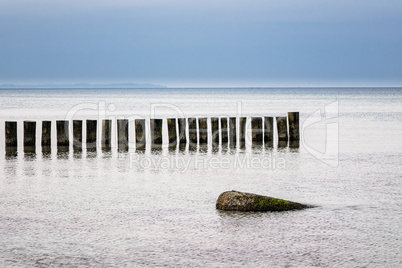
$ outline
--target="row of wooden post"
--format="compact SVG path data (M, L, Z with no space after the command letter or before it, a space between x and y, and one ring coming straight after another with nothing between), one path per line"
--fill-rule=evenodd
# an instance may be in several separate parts
M191 145L204 144L208 143L208 118L198 118L198 132L197 129L197 118L177 118L167 118L168 139L169 145L183 144L187 144L186 129L186 123L188 123L188 130L189 134L188 139ZM211 117L212 145L218 145L220 139L223 144L230 142L231 145L235 146L237 141L236 121L237 117ZM278 137L278 141L299 141L299 112L289 112L287 117L276 117L276 121ZM272 142L274 138L273 131L273 123L274 117L251 117L252 143ZM57 143L57 147L68 147L70 144L69 133L69 121L56 121ZM128 150L128 119L117 119L117 137L119 149ZM87 149L96 149L97 133L97 120L86 120L86 143ZM137 149L144 149L146 144L146 134L145 119L135 119L135 137ZM24 147L34 147L36 142L36 122L32 121L24 121ZM17 147L17 122L6 121L5 124L5 141L6 147ZM153 145L162 145L162 119L150 119L151 141ZM111 148L112 120L102 120L101 144L102 148ZM73 120L73 148L82 148L82 125L83 121L79 120ZM51 147L51 121L42 121L42 132L41 143L42 147ZM239 142L244 145L246 137L246 117L239 117ZM178 133L176 130L176 122L178 125ZM289 123L289 136L288 133L288 121ZM221 130L219 132L219 120Z

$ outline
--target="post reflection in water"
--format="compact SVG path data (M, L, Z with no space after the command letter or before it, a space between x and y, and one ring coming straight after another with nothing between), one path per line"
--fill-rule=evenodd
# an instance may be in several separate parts
M69 158L69 154L70 150L69 146L58 146L57 149L57 158L61 159L65 159Z
M111 152L111 146L106 144L101 146L103 147L101 149L103 153L106 153Z
M178 150L182 152L185 151L186 151L187 146L188 145L184 143L180 143L178 147Z
M165 152L169 154L175 154L179 152L182 154L189 154L200 153L204 154L208 153L215 154L219 153L224 154L233 154L239 152L244 153L248 151L253 152L260 152L264 148L270 151L275 150L279 151L288 150L294 153L299 152L300 145L300 141L278 141L276 142L268 140L270 141L253 141L249 143L238 141L237 143L225 142L216 143L210 142L206 144L184 143L175 143L167 145L149 143L145 146L140 145L135 147L132 151L141 154L148 153L158 155L162 154ZM114 153L128 153L131 151L128 145L129 144L117 144L117 147L113 147L109 143L96 145L96 143L86 144L85 149L80 146L57 146L55 156L59 159L68 159L72 150L71 156L76 159L85 158L96 158L98 150L100 150L103 157L111 158ZM5 159L9 160L18 157L18 149L22 149L24 154L24 158L29 159L37 156L36 152L37 148L35 146L13 147L5 147ZM41 158L51 158L52 154L52 146L41 146Z
M158 155L162 154L163 149L162 146L157 145L153 145L152 147L151 145L151 153L154 154Z
M73 146L73 158L82 158L82 154L83 150L82 151L82 146Z
M119 144L118 147L118 152L126 152L130 149L129 148L128 144Z
M52 152L51 147L52 146L42 146L42 157L45 158L51 157Z
M36 169L37 169L35 164L36 160L36 153L31 151L32 152L24 152L23 170L23 174L28 177L34 177L36 174Z
M86 157L89 158L96 158L97 154L97 150L94 148L87 148L86 153Z
M10 183L15 182L15 181L18 177L19 163L18 159L18 155L13 153L8 155L6 154L3 169L4 175L4 181L0 180L0 185L3 183Z
M273 141L266 141L265 143L264 141L264 146L267 148L273 148L274 146L274 145Z
M213 144L211 148L211 153L213 154L217 154L220 150L220 149L219 145L215 144Z
M176 152L178 148L179 147L175 144L173 145L169 145L168 147L169 153L174 152Z
M102 155L101 153L102 158L111 158L113 157L113 153L112 150L102 150Z
M167 161L200 161L204 161L209 162L208 157L212 156L217 157L228 157L234 161L240 161L237 157L243 161L242 159L249 159L243 155L248 153L260 157L270 157L271 154L280 153L299 153L299 147L300 145L298 141L289 142L285 141L275 142L270 141L256 142L239 142L235 145L229 142L225 142L216 144L212 142L205 144L195 144L191 143L181 144L179 143L166 145L148 143L147 146L137 146L131 151L125 144L123 148L118 145L113 147L104 144L100 144L98 149L95 143L88 146L84 145L84 149L80 146L58 146L52 149L50 146L41 146L41 155L36 154L37 148L32 146L6 147L5 159L10 163L16 161L22 163L21 174L27 177L32 177L36 176L38 167L35 165L43 161L47 161L63 168L53 170L52 165L44 165L40 173L44 176L48 176L52 173L62 176L69 176L69 161L78 161L94 159L96 164L101 159L110 159L111 161L104 162L104 168L111 169L115 169L119 172L130 172L131 168L130 163L139 157L146 158L142 161L152 161L151 164ZM4 171L8 174L16 174L16 170L15 165L4 165ZM54 161L67 161L65 165L56 164ZM147 169L141 166L135 170L146 172ZM22 158L18 156L18 149L23 151ZM97 171L90 176L96 177ZM74 174L78 174L78 168ZM174 171L171 166L169 170ZM156 166L155 170L161 167ZM82 166L86 165L84 161Z
M7 160L13 159L18 157L18 151L17 147L6 147L5 150L5 155Z
M206 145L199 145L199 149L198 152L203 153L207 153L208 152L208 148L210 148Z
M32 151L24 151L24 160L29 161L30 161L36 158L37 154L36 156L36 151L34 150Z
M191 143L189 145L188 151L189 149L189 152L193 153L197 151L198 148L196 147L198 146Z
M263 147L263 143L261 142L253 142L252 145L252 150L258 150L258 151L262 149Z

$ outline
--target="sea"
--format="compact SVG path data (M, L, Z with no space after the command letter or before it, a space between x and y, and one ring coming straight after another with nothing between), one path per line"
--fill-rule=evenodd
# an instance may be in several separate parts
M0 89L0 267L402 267L402 88L164 88L160 89ZM215 206L219 194L232 190L254 193L311 205L310 209L282 212L242 212L217 210ZM274 119L274 143L253 144L251 137L251 117L286 117L289 112L299 112L300 143L294 144L277 142L276 124ZM167 118L208 118L209 144L195 147L168 146ZM71 142L68 150L58 150L56 143L56 120L68 120L72 136L72 120L83 120L83 141L86 141L85 120L98 120L96 150L87 150L85 143L77 150ZM233 143L212 146L210 117L247 117L245 146ZM151 146L149 119L163 119L163 147L156 149ZM17 121L18 147L11 154L5 147L5 121ZM117 144L116 123L117 119L129 119L129 141L127 150L120 150ZM23 144L24 121L36 121L36 146L28 150ZM134 123L135 119L146 119L146 149L136 149ZM104 118L112 120L111 147L105 151L101 144L101 122ZM51 149L46 151L40 147L42 121L52 121Z

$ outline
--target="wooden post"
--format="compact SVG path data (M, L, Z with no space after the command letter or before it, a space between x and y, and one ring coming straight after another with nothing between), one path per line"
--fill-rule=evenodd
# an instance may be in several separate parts
M207 144L208 142L208 133L207 122L207 118L198 118L199 132L199 143L202 144Z
M178 119L179 137L179 142L181 145L185 145L187 143L186 134L186 119L184 118L180 118Z
M221 124L221 130L222 144L227 143L228 143L228 118L224 117L222 117L220 118Z
M230 145L231 147L235 147L237 142L236 123L236 117L230 117L229 120L229 133Z
M117 125L118 135L117 133L118 139L118 149L122 151L128 151L129 134L128 131L128 120L126 119L118 119L117 121Z
M167 120L168 130L168 134L169 146L176 146L177 142L176 122L176 118L168 118Z
M196 118L188 118L189 132L189 137L190 145L192 146L196 146L197 144L197 133Z
M285 117L277 117L276 120L277 125L278 139L280 141L288 141L288 137L287 122L287 118Z
M18 142L17 141L17 122L13 122L7 121L5 123L5 146L8 147L17 147Z
M299 112L288 112L289 128L289 140L292 141L300 141L299 128Z
M76 149L82 149L82 121L80 120L73 120L73 148Z
M262 118L260 117L255 117L251 118L252 137L252 142L255 143L262 143L263 139L262 138L263 135L262 134L263 131L262 126Z
M46 149L49 151L50 151L51 143L51 121L42 121L42 135L41 142L42 150Z
M135 128L136 144L136 148L137 150L141 150L145 149L146 145L146 130L145 119L136 119L135 122Z
M24 121L24 150L28 148L25 147L32 147L34 148L30 148L30 150L35 148L36 140L36 122L32 121Z
M246 122L247 118L245 117L240 117L239 120L239 142L242 147L244 147L246 138Z
M264 143L267 145L272 145L273 139L273 117L264 117Z
M102 131L101 142L102 150L103 150L107 151L111 149L111 125L112 121L108 119L104 120L102 120Z
M17 144L18 146L17 137L17 122L13 122L7 121L5 123L5 145L6 157L16 157L18 153L17 150Z
M218 146L219 144L219 118L213 117L212 119L211 117L211 121L212 139L212 146Z
M96 149L97 143L96 145L97 139L97 120L86 120L86 146L87 150L93 151L97 150Z
M163 122L162 119L150 119L151 135L151 139L152 145L162 145L163 138L162 133L162 126Z
M69 145L69 121L59 120L60 121L56 121L57 143L57 147L59 148L64 147L68 147Z

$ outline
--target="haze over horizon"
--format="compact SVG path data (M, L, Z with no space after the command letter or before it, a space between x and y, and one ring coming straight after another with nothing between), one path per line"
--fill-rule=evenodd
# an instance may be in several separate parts
M402 86L402 2L394 0L378 1L369 0L345 1L313 0L265 1L259 0L243 1L165 1L91 0L83 2L78 1L20 0L10 1L0 0L0 84L72 84L81 83L98 84L131 83L160 85L170 87L234 86L238 87L323 86Z

